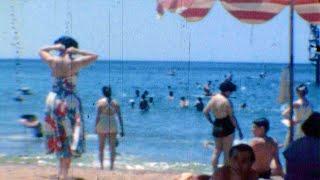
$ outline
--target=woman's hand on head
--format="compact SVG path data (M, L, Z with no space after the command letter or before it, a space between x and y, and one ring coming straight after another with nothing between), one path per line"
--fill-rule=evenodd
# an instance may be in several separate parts
M65 50L65 46L64 45L59 43L60 44L55 44L54 47L56 50L63 51Z
M71 47L69 47L66 51L66 53L71 54L76 54L77 52L77 48Z

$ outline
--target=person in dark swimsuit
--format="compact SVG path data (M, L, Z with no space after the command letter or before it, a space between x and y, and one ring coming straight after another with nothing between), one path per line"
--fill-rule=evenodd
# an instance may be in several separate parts
M145 92L141 97L141 101L139 105L140 109L143 111L148 111L150 106L149 105L148 100L147 102Z
M205 96L211 96L212 95L211 91L211 87L212 81L208 81L207 85L206 83L203 89L204 91Z
M198 96L197 101L195 105L195 106L197 110L197 111L202 112L204 108L204 104L201 97L199 97Z
M229 150L231 149L233 143L235 128L237 128L239 132L240 139L244 138L243 137L241 130L233 113L232 102L228 99L232 92L236 91L236 85L229 81L225 81L221 83L219 88L221 92L211 97L211 98L207 105L203 111L207 119L213 126L212 134L214 138L215 142L215 147L212 158L212 164L214 169L216 169L220 155L223 150L224 156L224 163L227 164L229 160L228 157ZM214 121L211 119L210 112L214 115L215 119Z

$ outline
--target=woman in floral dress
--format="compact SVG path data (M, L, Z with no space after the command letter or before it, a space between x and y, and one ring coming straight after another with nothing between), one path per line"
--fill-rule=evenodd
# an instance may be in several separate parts
M54 45L48 46L41 49L39 54L42 59L50 68L53 81L52 89L46 99L45 120L45 130L47 153L56 153L59 162L58 179L66 179L67 177L71 162L71 157L79 157L84 151L85 144L84 131L84 124L82 116L82 108L81 101L77 93L76 89L77 75L80 69L88 65L96 60L98 56L92 53L84 51L78 49L78 44L72 37L62 36L54 42ZM58 52L58 56L55 56L52 52L54 51Z

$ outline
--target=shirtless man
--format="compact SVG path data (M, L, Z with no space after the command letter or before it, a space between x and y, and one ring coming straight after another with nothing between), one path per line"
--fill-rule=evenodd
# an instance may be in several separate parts
M213 177L212 179L217 180L258 180L257 173L252 169L252 165L255 161L255 156L253 150L249 145L243 144L238 144L240 145L233 146L230 151L229 154L230 161L230 165L224 165L223 167L219 168L214 172Z
M282 166L279 159L278 149L278 145L272 138L267 136L267 133L269 129L269 121L265 118L259 118L261 119L254 120L252 130L254 137L251 141L250 144L253 149L255 154L256 160L252 167L258 174L259 178L270 179L271 174L272 175L283 176L283 173ZM271 169L270 165L273 160L275 165L274 169Z
M212 157L212 164L214 169L216 169L218 163L219 157L222 151L224 152L224 164L228 164L228 154L233 144L235 128L237 128L239 132L240 139L242 139L243 135L233 114L233 110L231 102L228 98L236 89L236 85L229 81L225 81L221 83L219 88L221 92L213 96L203 111L207 119L213 126L213 134L215 142L215 146ZM214 121L211 119L210 112L214 115L215 119Z

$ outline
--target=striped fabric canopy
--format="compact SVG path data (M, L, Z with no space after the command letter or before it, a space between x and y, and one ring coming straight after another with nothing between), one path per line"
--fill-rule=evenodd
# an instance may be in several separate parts
M160 16L164 15L165 11L169 11L175 13L179 11L183 12L182 11L189 8L190 7L194 0L157 0L157 11Z
M304 19L312 24L320 24L320 0L295 0L295 7L294 7L298 14Z
M251 24L258 24L263 23L271 19L280 12L285 7L290 4L290 0L220 0L224 8L233 16L243 22ZM157 8L158 14L162 16L166 10L168 11L179 14L184 17L187 21L191 21L193 22L198 21L204 18L208 13L213 6L214 0L157 0L158 4ZM307 21L312 24L320 24L320 0L293 0L295 9L300 16Z
M246 23L253 24L258 24L263 23L271 19L276 15L287 5L289 1L287 0L221 0L221 2L225 9L232 15L241 21Z
M179 14L184 17L188 21L198 21L204 18L208 13L212 7L214 0L158 0L157 9L158 15L161 16L166 12L164 11L168 11Z
M187 21L192 22L194 22L202 20L209 12L213 5L214 1L215 0L193 0L193 2L190 7L186 9L181 12L180 11L180 15L184 17Z

